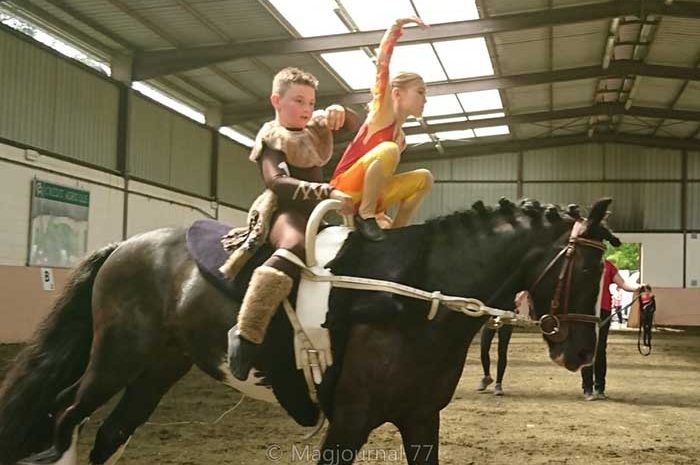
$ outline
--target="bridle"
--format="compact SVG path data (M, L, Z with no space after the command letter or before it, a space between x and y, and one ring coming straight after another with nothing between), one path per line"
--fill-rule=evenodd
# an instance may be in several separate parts
M577 236L580 229L580 223L576 223L573 228L567 244L547 265L534 282L529 291L531 295L533 291L559 260L563 257L563 264L559 273L555 290L551 300L549 313L542 316L539 320L540 329L544 335L557 343L566 337L567 330L563 330L562 323L572 321L596 324L600 322L599 316L577 313L569 313L569 302L573 273L574 259L578 246L595 248L604 252L606 248L605 244L601 241L587 239Z

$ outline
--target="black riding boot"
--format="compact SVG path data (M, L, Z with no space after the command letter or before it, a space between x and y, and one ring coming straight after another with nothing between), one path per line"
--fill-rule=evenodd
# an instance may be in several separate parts
M238 324L228 332L228 353L230 369L234 377L244 382L248 377L249 373L252 368L261 346L248 340L241 336L238 330Z

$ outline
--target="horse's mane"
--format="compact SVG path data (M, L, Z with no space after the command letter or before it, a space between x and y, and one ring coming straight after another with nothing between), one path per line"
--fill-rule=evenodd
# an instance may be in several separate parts
M458 227L468 233L476 234L483 233L489 234L508 224L514 228L525 228L536 229L554 226L557 230L570 228L574 221L581 219L580 208L574 204L569 205L566 210L555 204L542 205L538 200L530 199L520 200L517 204L505 198L501 198L496 206L487 206L480 200L473 203L469 209L457 211L449 214L429 219L425 222L425 226L433 232Z

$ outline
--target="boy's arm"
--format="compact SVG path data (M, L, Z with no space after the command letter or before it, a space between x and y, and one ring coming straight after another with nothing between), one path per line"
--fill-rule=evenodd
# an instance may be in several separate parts
M342 129L346 130L354 134L358 132L361 126L364 119L354 111L352 109L345 107L345 120Z
M265 186L276 194L281 202L286 203L290 201L304 203L315 202L329 198L334 189L330 184L304 181L290 176L289 170L284 153L265 146L259 160L262 175Z

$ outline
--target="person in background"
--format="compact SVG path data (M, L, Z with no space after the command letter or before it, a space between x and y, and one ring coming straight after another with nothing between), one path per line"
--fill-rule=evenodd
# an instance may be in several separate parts
M609 291L610 285L614 283L623 290L630 292L637 292L641 289L642 285L624 280L615 265L605 258L601 291L600 310L600 319L607 322L599 328L597 345L594 363L581 369L582 387L585 400L590 401L598 399L603 400L608 399L605 393L606 385L607 359L606 353L608 334L609 334L612 306L612 297Z
M612 295L612 310L617 317L620 324L623 324L624 320L621 308L622 308L622 294L623 290L615 283L614 288Z
M494 395L499 396L504 395L502 384L507 365L507 352L513 329L512 325L505 324L497 329L485 325L482 329L480 343L480 356L483 372L483 376L477 387L477 391L483 392L494 380L490 372L490 349L492 341L497 331L498 334L498 357L496 383L494 386ZM525 314L529 313L530 301L528 292L521 292L516 295L515 303L518 313Z
M477 391L484 391L494 380L490 372L490 347L495 334L498 332L498 354L496 384L494 386L494 395L501 396L504 394L502 384L507 365L507 352L513 329L512 325L506 324L497 329L491 328L485 325L482 329L480 343L480 357L484 375L477 387Z
M652 292L651 286L647 285L643 285L640 294L640 327L644 337L643 344L648 347L651 347L651 338L654 314L656 310L655 296Z

